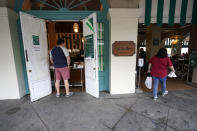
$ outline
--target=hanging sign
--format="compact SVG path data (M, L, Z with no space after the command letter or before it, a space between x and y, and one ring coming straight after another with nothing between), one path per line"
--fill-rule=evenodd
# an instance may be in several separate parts
M116 56L133 56L134 53L135 55L135 43L132 41L115 41L112 46L112 53Z

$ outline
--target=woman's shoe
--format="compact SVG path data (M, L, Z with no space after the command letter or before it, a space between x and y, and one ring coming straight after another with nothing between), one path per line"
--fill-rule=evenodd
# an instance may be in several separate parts
M166 92L162 93L162 96L164 96L168 94L168 91L164 91Z
M154 96L154 97L155 102L158 98L157 96Z

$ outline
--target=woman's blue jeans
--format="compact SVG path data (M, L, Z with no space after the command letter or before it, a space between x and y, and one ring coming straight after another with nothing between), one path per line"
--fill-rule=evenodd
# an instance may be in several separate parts
M161 82L162 92L162 94L165 93L166 89L166 84L167 76L166 76L162 78L155 77L153 76L154 85L153 92L153 96L156 97L158 92L158 90L159 80Z

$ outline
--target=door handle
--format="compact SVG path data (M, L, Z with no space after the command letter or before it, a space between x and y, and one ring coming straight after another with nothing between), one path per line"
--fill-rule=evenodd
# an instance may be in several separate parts
M32 70L29 70L29 72L32 72Z
M25 50L26 61L28 62L28 57L27 50Z
M96 70L95 66L93 69L94 70Z

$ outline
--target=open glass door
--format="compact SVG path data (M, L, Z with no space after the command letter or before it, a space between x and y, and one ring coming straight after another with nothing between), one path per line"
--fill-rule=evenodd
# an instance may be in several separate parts
M83 34L85 38L84 46L85 58L84 57L85 65L85 76L86 92L93 96L97 98L99 97L99 90L98 73L98 59L97 42L97 22L96 13L92 13L92 14L88 16L88 17L83 20Z
M20 11L20 16L22 32L23 42L24 46L24 50L26 61L26 65L28 80L30 92L30 97L32 102L50 94L51 94L52 90L51 89L51 82L49 69L48 54L47 38L45 21L28 14L21 12Z

